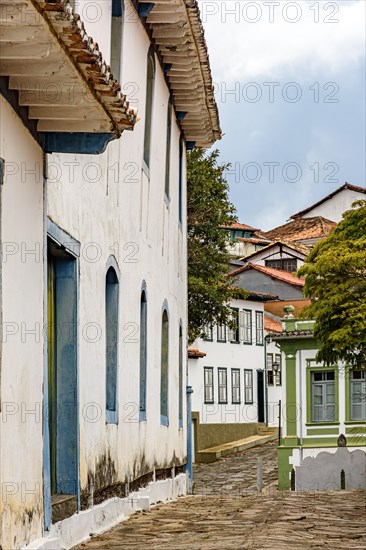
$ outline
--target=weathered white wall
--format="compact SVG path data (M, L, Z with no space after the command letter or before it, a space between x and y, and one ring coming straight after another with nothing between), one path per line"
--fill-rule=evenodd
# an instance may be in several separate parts
M348 189L344 189L320 205L313 208L302 217L306 218L320 216L338 223L342 220L342 214L351 208L353 202L359 200L365 200L365 194Z
M192 410L200 412L200 423L211 423L224 422L228 423L241 422L258 422L257 405L257 369L264 369L264 346L255 344L255 311L263 311L263 304L251 301L233 300L230 305L235 308L252 310L252 345L247 345L227 342L223 343L217 341L215 328L212 342L198 339L191 347L206 353L205 358L195 359L189 359L189 382L194 391L192 395ZM214 405L204 404L204 367L214 367ZM228 404L218 404L218 369L222 367L227 368L227 386ZM232 404L231 373L232 368L240 368L241 396L241 404ZM244 397L244 369L251 369L253 373L253 404L245 404Z
M100 467L110 471L115 467L118 481L137 478L146 472L186 462L186 422L178 429L178 347L179 321L183 321L183 342L186 342L186 241L185 206L183 212L183 228L178 221L179 130L175 120L172 128L170 179L170 203L164 200L166 129L169 92L157 59L153 111L150 180L142 170L147 54L150 44L141 23L125 24L122 70L122 81L134 83L140 119L133 132L124 132L120 140L110 143L105 153L98 157L83 155L51 155L48 187L48 216L81 243L79 319L80 424L80 469L82 489L86 489L88 477ZM104 304L106 263L111 254L115 255L121 272L120 289L119 374L118 379L119 425L105 423L105 363ZM147 422L139 422L139 326L141 285L144 280L147 288L148 335L147 340L148 371L147 376ZM162 305L165 299L169 304L169 427L160 426L160 366ZM94 342L82 332L89 322L100 326L100 338ZM88 403L96 403L97 421L87 421ZM75 173L71 178L68 162L74 163ZM186 200L184 183L183 205ZM185 412L185 387L183 400Z
M2 252L2 313L3 317L1 370L0 457L0 480L2 495L0 502L0 544L4 549L17 548L24 542L41 535L43 526L42 469L42 394L43 372L43 288L43 156L41 150L5 99L0 96L0 155L5 161L5 177L1 192Z

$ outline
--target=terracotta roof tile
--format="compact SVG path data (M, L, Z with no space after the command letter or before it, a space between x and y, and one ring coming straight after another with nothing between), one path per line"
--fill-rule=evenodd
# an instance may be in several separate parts
M264 315L264 328L267 332L276 333L281 333L282 331L282 324L280 321L276 321Z
M324 238L329 235L336 225L336 223L320 216L309 218L297 218L289 222L270 231L263 233L266 237L272 240L284 240L288 242L299 241Z
M206 355L206 353L202 352L197 349L188 348L188 358L192 358L196 359L205 357Z
M236 229L243 230L258 231L258 229L257 229L245 224L237 222L233 222L233 223L228 225L224 225L220 226L221 228L226 229Z
M249 269L254 269L267 275L278 280L282 281L295 286L299 286L303 287L305 282L304 279L299 278L294 275L290 272L255 264L249 263L244 266L237 269L227 275L230 276L235 276Z

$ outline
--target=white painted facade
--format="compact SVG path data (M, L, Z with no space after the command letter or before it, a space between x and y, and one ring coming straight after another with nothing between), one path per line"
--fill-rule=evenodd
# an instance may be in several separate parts
M264 310L263 303L239 299L231 301L230 306L242 312L246 310L251 312L251 332L252 336L250 344L244 344L240 333L238 343L230 341L230 331L226 326L226 342L217 341L218 334L217 327L213 326L212 342L200 338L191 347L198 350L206 354L205 358L189 359L189 384L193 387L192 402L192 411L199 411L200 423L258 423L258 415L257 372L262 371L265 380L264 365L265 343L263 331L263 339L261 344L256 344L256 311L263 315ZM205 397L204 368L212 368L213 382L213 399L208 403ZM226 369L227 395L226 403L219 400L219 369ZM240 382L240 399L233 398L232 375L233 369L239 372ZM252 387L245 396L245 371L250 371L252 379Z
M303 253L283 244L280 245L276 243L269 247L265 247L265 249L256 251L255 253L250 253L249 258L248 256L243 260L255 264L265 266L267 265L266 261L292 260L296 261L296 267L295 271L303 265L306 254ZM289 268L284 270L289 271ZM269 267L273 267L270 264ZM285 269L282 266L281 269Z
M2 332L0 401L1 544L3 548L68 548L89 536L90 532L100 532L136 509L128 499L148 497L150 504L170 499L186 492L186 475L181 473L187 461L186 406L185 386L186 376L187 279L185 146L180 148L181 128L173 110L171 129L169 193L165 192L167 136L167 114L170 92L158 56L154 54L155 66L149 171L143 167L147 61L150 39L131 3L125 1L125 14L134 13L133 21L126 21L123 30L121 78L131 96L130 106L137 107L140 119L132 132L125 131L120 138L109 143L104 153L97 155L56 153L45 154L7 101L1 96L0 156L5 162L5 176L1 191L1 242L2 246L1 289ZM47 230L54 249L66 250L69 258L74 247L77 322L70 328L76 336L70 348L76 357L77 384L70 383L70 398L76 401L77 480L77 499L80 513L44 527L51 512L49 446L46 436L51 400L47 381L48 357L50 352L47 282ZM117 412L115 421L109 421L106 407L106 274L111 262L117 267L119 304L117 375L116 380ZM92 21L83 19L88 32L97 40L105 58L110 58L111 1L82 2L78 8L83 15L83 5L92 19L93 5L102 16ZM147 311L147 376L146 417L140 414L140 306L142 289L146 289ZM161 406L162 320L163 308L167 311L169 322L167 418L162 422ZM115 488L126 491L127 496L100 503L94 499L107 490L104 500L114 495ZM149 481L129 493L129 485L149 475ZM179 419L179 391L182 396L182 415ZM67 310L70 305L66 296L62 308Z
M351 208L354 201L365 199L365 193L346 188L340 191L317 206L316 205L308 211L300 216L306 218L321 216L334 222L339 223L342 219L342 214Z

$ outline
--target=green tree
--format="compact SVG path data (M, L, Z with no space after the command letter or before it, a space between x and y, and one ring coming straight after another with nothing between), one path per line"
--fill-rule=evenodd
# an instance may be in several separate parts
M299 271L299 275L306 276L304 292L306 297L311 298L312 304L304 309L301 315L315 319L314 335L320 347L316 359L332 365L339 360L344 360L348 366L366 366L366 201L359 201L354 203L352 209L344 213L343 218L330 235L316 245Z
M230 310L228 303L233 295L230 278L227 277L230 258L227 252L228 236L220 227L229 225L236 220L236 211L228 196L229 187L223 173L230 165L217 163L219 152L216 150L207 154L201 149L195 149L187 154L187 209L188 241L188 336L191 343L202 334L204 326L211 323L224 323L229 321Z

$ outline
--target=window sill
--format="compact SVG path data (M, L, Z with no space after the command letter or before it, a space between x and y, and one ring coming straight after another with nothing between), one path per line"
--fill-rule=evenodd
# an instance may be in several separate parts
M231 344L240 344L240 342L238 341L230 341Z
M112 411L107 409L106 412L106 423L109 424L118 424L118 418L117 411Z
M228 403L228 401L219 401L218 404L221 405L227 405Z
M241 405L241 401L237 402L233 402L233 400L231 404L236 405Z
M307 426L335 426L340 424L339 421L335 421L331 422L331 421L329 422L308 422L304 424Z
M146 411L140 411L139 414L139 422L143 422L147 420Z
M343 422L345 423L343 424L348 425L362 425L366 424L366 420L348 420Z
M222 340L217 340L217 343L227 343L226 339L225 341L223 340Z
M160 423L163 427L164 426L168 427L169 425L168 417L163 415L161 415L160 418Z
M252 342L243 342L243 345L252 345Z
M207 405L213 405L216 403L213 401L204 401L204 404Z
M245 401L245 403L243 404L248 405L253 405L254 402L252 400L251 402Z

